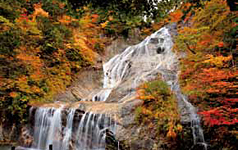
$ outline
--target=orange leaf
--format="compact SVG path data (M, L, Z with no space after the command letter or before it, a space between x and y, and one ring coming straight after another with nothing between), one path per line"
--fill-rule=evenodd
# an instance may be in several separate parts
M9 95L14 98L18 96L19 95L15 92L11 92Z
M40 3L36 4L34 4L34 8L35 10L33 14L32 13L33 19L34 21L36 17L36 16L40 16L47 17L49 16L48 12L47 12L41 8L42 6L42 4Z
M221 47L219 48L224 47L224 43L223 42L219 42L218 45L218 47Z

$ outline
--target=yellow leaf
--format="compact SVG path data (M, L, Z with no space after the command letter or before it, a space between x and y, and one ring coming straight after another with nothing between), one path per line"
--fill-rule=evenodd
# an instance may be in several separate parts
M106 27L109 21L105 21L107 22L101 23L101 27L104 28Z
M226 61L227 62L230 61L232 58L232 56L230 55L226 57L224 56L215 56L215 57L212 55L207 55L208 59L203 62L205 63L209 63L218 67L222 67Z
M35 10L33 14L32 13L33 18L33 22L35 20L36 16L40 16L47 17L48 19L49 15L48 12L44 11L41 7L42 7L42 4L40 3L36 4L34 4L34 8Z
M178 124L177 127L177 129L180 133L183 129L182 125Z

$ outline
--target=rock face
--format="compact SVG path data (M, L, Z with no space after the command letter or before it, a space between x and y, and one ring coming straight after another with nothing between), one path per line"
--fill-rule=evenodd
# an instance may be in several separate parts
M64 92L56 97L55 98L56 101L67 102L73 102L90 99L92 96L92 94L96 92L94 89L100 89L102 85L102 83L101 79L103 78L103 74L102 69L98 70L94 70L93 68L90 68L86 70L82 70L82 71L77 77L71 87L70 87Z
M18 139L22 142L20 144L25 147L30 147L28 146L32 145L33 141L34 140L32 135L31 134L29 130L30 129L26 127L22 127L21 129L20 138Z
M22 125L18 124L19 125L9 123L7 124L1 125L0 129L1 128L3 128L1 132L0 147L0 149L3 148L3 149L6 148L6 150L10 149L12 145L13 146L19 145L26 146L30 146L33 142L33 138L32 129L29 125L23 124L25 125L21 124ZM1 146L2 144L3 146L2 148Z
M117 131L116 138L120 140L121 142L121 144L124 149L137 150L151 150L155 148L157 146L158 142L155 138L156 138L155 135L146 133L146 132L143 131L148 131L147 127L143 126L139 126L135 121L135 116L134 112L137 107L143 104L143 101L138 99L136 99L127 103L122 107L120 112L120 116L122 120L120 125L117 126Z
M117 39L113 40L111 44L106 47L103 56L98 56L98 58L97 62L94 67L83 70L77 75L77 77L71 86L64 92L55 97L55 101L69 102L82 101L82 100L91 101L92 97L99 91L101 90L103 82L103 63L107 61L114 56L119 53L123 52L128 46L133 45L138 43L142 40L138 33L140 32L139 29L134 29L133 31L132 29L130 36L126 39L123 37L118 37Z
M7 143L7 144L13 141L13 142L17 141L21 126L16 126L16 124L8 123L4 123L6 124L1 124L0 128L3 128L1 129L0 130L2 130L0 134L1 134L0 137L1 135L1 139L0 143L5 143L3 144Z

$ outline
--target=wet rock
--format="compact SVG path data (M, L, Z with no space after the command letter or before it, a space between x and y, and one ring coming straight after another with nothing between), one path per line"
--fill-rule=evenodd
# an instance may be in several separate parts
M132 100L128 102L126 102L123 106L121 110L121 115L123 119L123 116L131 114L132 110L133 111L139 106L143 104L143 100L137 99L133 99L135 100Z
M161 47L158 47L156 50L157 54L159 54L163 53L165 49Z
M186 105L186 104L183 100L183 98L181 94L177 94L177 96L178 106L180 111L180 115L181 119L180 120L182 124L190 124L191 121L189 109Z
M119 141L116 140L115 136L112 131L111 131L107 129L106 132L106 150L122 150L123 149L119 142Z
M26 127L25 127L21 128L21 130L20 139L18 139L22 142L20 143L22 146L29 147L30 147L33 142L33 138L28 128Z
M150 41L150 43L154 44L158 44L159 43L159 39L157 38L151 38Z
M74 127L78 127L78 125L82 117L85 112L83 110L77 109L76 108L73 120L73 125ZM76 134L72 134L74 135L72 136L76 138ZM76 133L77 128L72 129L75 130Z
M191 150L207 150L207 146L203 144L197 144L193 146L192 145Z
M159 43L162 43L166 40L164 38L159 38Z

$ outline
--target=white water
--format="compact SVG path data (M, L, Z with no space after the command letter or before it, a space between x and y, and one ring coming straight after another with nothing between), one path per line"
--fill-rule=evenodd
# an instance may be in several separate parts
M162 74L162 77L167 83L175 93L178 99L179 103L184 103L182 104L185 108L189 116L190 121L193 135L194 145L199 144L204 145L204 149L207 149L202 129L200 125L200 119L195 108L181 92L178 81L178 61L176 55L172 51L173 44L172 39L169 33L167 28L162 28L147 38L139 44L134 46L129 47L122 53L113 57L112 59L103 66L104 72L104 90L100 91L97 97L104 97L98 100L104 101L106 100L113 88L115 88L124 82L129 82L130 89L134 89L142 82L147 81L154 78L158 73Z
M52 144L53 145L55 149L60 149L61 145L61 139L60 139L62 132L61 113L61 107L60 109L48 108L38 108L35 115L35 120L34 137L34 141L35 143L33 147L39 149L48 149L48 146Z
M102 114L99 115L89 112L84 114L79 124L77 132L77 138L76 149L78 150L95 149L105 149L105 142L106 134L106 130L109 130L115 133L115 129L116 125L114 121L112 121L113 116Z
M162 74L162 78L166 81L168 85L170 85L172 92L173 90L177 98L180 109L185 109L185 111L184 113L188 114L189 118L190 119L185 121L188 122L189 122L192 130L193 137L193 141L194 145L202 145L204 149L205 150L207 150L207 145L204 138L203 131L200 124L200 117L198 116L196 108L189 102L187 97L184 95L181 92L178 80L178 72L177 74L173 73L169 73L168 70L161 70L160 73Z
M179 87L177 74L178 70L178 61L175 54L172 52L173 42L167 28L162 28L137 45L128 47L124 52L115 56L103 65L104 76L103 89L92 97L92 101L106 101L113 90L118 88L127 89L130 91L122 98L117 100L117 102L122 102L127 99L128 95L133 95L136 87L143 82L154 79L159 73L162 74L162 77L176 94L179 104L184 107L189 115L189 121L191 124L193 134L194 144L203 144L206 150L206 146L202 130L200 126L200 119L196 112L196 110L183 94L181 92ZM77 127L73 127L73 121L75 110L70 110L70 112L67 116L67 122L66 127L62 126L61 114L63 109L45 108L38 108L35 117L35 122L34 139L36 143L32 146L35 148L42 149L48 149L49 144L53 144L54 150L69 149L70 142L73 148L78 150L105 149L105 141L106 131L109 130L115 134L116 125L111 116L103 114L96 114L89 112L84 113ZM73 132L73 128L78 128Z
M124 88L134 89L141 83L148 80L152 79L158 75L160 69L166 69L173 70L177 68L173 68L176 62L176 58L175 54L171 51L173 44L171 37L166 28L163 28L153 34L140 43L136 45L128 47L124 52L115 56L103 65L104 77L103 85L103 89L95 95L92 99L92 101L106 101L112 90L125 83ZM163 49L157 53L158 49Z
M68 109L67 119L65 128L62 124L62 114L65 110L61 108L57 109L53 108L38 108L35 115L34 141L35 142L32 146L32 149L47 150L49 149L49 145L52 145L54 150L68 150L72 148L78 150L90 150L94 149L97 150L101 150L105 149L105 144L106 130L109 130L115 133L116 125L115 121L113 121L114 116L103 114L93 114L92 112L84 113L77 127L75 126L73 121L76 109ZM73 128L77 128L74 133L73 132Z
M64 150L69 150L69 146L72 134L73 126L73 120L75 112L75 109L69 109L70 112L69 113L67 117L67 124L64 130L64 134L63 136L64 138L63 137L62 148Z

